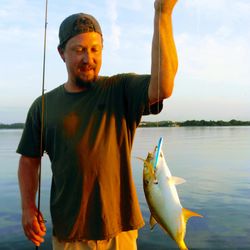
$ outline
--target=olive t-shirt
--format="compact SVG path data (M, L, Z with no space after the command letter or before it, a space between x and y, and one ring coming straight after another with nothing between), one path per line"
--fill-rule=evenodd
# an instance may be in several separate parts
M78 93L68 93L62 85L44 95L44 114L43 149L48 155L51 161L52 175L51 197L50 204L54 235L60 240L69 241L87 239L107 239L113 237L122 231L126 231L142 227L144 223L141 213L132 176L132 172L130 160L132 144L136 128L139 124L142 114L149 114L148 97L148 87L150 79L149 75L122 74L110 77L100 77L88 90ZM42 108L41 96L34 102L29 110L24 131L17 152L23 155L31 157L37 157L41 156L40 143ZM162 103L157 108L162 109ZM154 113L161 111L157 109Z

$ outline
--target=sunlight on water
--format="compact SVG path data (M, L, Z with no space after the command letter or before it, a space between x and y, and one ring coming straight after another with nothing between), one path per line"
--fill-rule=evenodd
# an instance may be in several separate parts
M144 197L142 185L142 162L135 157L146 157L148 152L152 151L161 135L164 139L163 151L169 167L173 175L183 177L187 182L177 187L182 205L203 215L205 218L191 218L187 226L186 243L191 248L227 249L250 248L250 225L249 221L250 215L249 209L250 205L250 127L215 127L211 128L203 127L201 128L141 128L137 130L132 153L132 161L134 177L141 208L146 224L139 234L138 245L138 250L156 250L176 248L176 244L157 226L151 233L148 223L150 214ZM20 201L16 174L19 156L15 152L22 130L0 130L0 160L1 164L0 173L0 236L0 250L6 250L15 249L28 250L34 249L31 243L26 240L23 235L21 225ZM50 250L51 221L49 214L49 195L51 176L49 161L47 157L43 160L42 181L42 210L48 222L47 226L48 230L46 242L40 249Z

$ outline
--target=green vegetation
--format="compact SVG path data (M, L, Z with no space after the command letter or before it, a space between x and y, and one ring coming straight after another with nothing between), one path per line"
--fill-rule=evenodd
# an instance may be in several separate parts
M250 126L250 121L242 121L234 120L235 119L228 121L218 120L220 121L215 121L209 120L211 121L201 120L189 120L182 122L163 121L155 122L142 122L140 123L140 127L175 127L200 126Z
M18 123L8 124L4 124L0 123L0 129L23 129L24 127L24 123Z
M244 121L234 120L227 121L220 120L216 121L210 120L211 121L201 120L189 120L182 122L165 121L153 122L142 122L140 123L140 127L175 127L202 126L250 126L250 121ZM1 124L0 122L0 129L23 129L24 127L24 123L3 124Z

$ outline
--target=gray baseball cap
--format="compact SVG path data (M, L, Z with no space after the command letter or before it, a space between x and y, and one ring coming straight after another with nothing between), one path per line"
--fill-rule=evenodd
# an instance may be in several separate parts
M64 47L69 39L79 34L89 32L96 32L100 34L102 37L102 31L100 26L97 20L92 16L88 14L82 13L79 13L68 16L61 24L59 30L59 43L58 47Z

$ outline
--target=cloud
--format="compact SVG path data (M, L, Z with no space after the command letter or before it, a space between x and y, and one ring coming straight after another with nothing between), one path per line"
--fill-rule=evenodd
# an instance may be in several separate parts
M249 32L250 19L249 12L246 14L250 7L250 2L242 0L235 1L227 0L220 0L216 1L212 0L197 0L195 1L185 1L184 6L194 14L191 18L195 19L195 13L194 9L198 10L199 14L199 28L200 32L187 31L176 34L176 39L179 57L181 76L187 80L198 83L208 83L211 87L210 91L219 91L228 93L231 95L233 91L238 92L236 85L240 90L240 86L244 88L250 84L249 80L250 54L250 30ZM230 86L235 88L231 91ZM225 86L227 87L225 92Z
M39 22L39 18L44 18L43 7L44 7L41 3L37 2L38 3L32 4L26 0L9 0L4 3L1 3L0 6L1 9L0 14L1 26L12 25L19 26L26 25L29 27L31 27L35 25Z
M111 24L111 34L107 36L112 45L112 49L115 50L119 49L120 47L120 34L121 32L120 27L117 22L118 15L117 8L117 1L115 0L106 0L107 12L108 19L110 20Z
M141 0L127 0L125 1L120 1L122 2L118 4L121 6L121 8L135 11L142 11L143 1ZM145 3L146 2L148 2L144 0L144 5Z
M0 12L0 17L1 21L2 19L7 17L8 15L8 11L5 9L1 9Z
M230 0L187 0L189 1L185 1L184 5L189 8L189 7L201 9L205 9L209 11L221 11L222 9Z
M10 0L0 4L0 35L1 39L0 41L1 47L6 47L11 44L15 44L19 43L21 47L25 44L29 43L29 47L32 43L36 43L40 39L41 29L43 28L43 24L44 14L41 7L38 3L34 4L30 4L27 0Z
M249 20L250 4L249 0L236 0L238 1L230 0L188 0L184 2L184 7L191 10L193 9L197 14L197 12L202 13L203 17L205 17L211 20L216 17L225 18L228 20L232 20L246 18Z
M235 10L236 8L235 12L238 13L238 12L245 15L249 18L250 8L250 2L247 0L245 1L235 1Z
M250 100L249 92L250 40L250 0L179 0L174 15L174 30L179 58L179 67L173 99L167 100L168 114L172 114L173 119L178 114L178 120L192 116L192 110L196 110L196 115L200 117L209 113L212 120L214 111L218 113L217 117L224 114L223 108L227 109L228 115L238 112L244 112L246 118L250 116L245 114L249 111L246 100ZM99 19L104 33L104 74L110 74L122 72L131 72L144 73L150 72L151 45L153 28L154 0L130 0L126 1L110 0L84 1L80 0L66 1L62 6L60 0L49 1L48 23L46 84L51 89L64 81L66 76L64 65L57 54L56 48L58 41L57 33L60 23L67 15L81 11L91 13ZM0 69L0 107L23 106L28 107L31 102L40 92L44 26L44 1L16 0L5 0L0 2L0 45L2 49L2 63ZM242 105L237 105L237 99Z
M179 58L182 74L186 75L194 80L202 82L209 82L209 84L214 85L236 84L241 85L249 84L249 79L250 51L250 46L246 38L239 37L227 39L224 39L217 35L213 35L209 34L203 37L197 37L184 33L176 37L177 45L179 49Z

